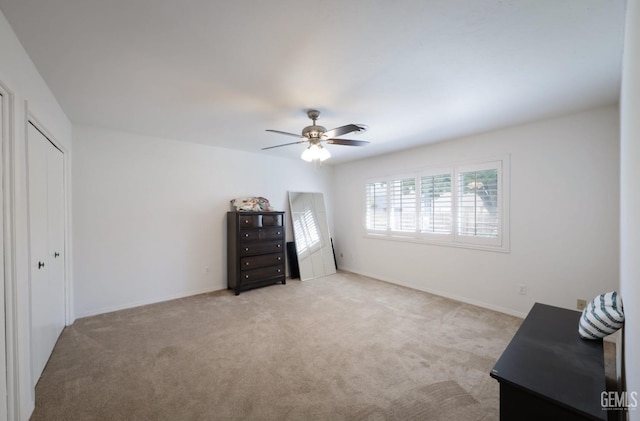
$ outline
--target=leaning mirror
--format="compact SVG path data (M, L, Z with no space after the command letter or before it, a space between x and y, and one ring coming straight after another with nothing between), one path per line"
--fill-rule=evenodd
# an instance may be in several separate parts
M289 192L290 211L292 222L295 245L300 275L300 279L303 281L336 273L336 267L328 224L323 195L322 193L295 192Z

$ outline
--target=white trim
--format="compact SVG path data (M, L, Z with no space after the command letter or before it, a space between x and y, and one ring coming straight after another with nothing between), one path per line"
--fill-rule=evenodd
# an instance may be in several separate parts
M441 246L479 250L506 253L510 253L510 249L505 249L489 245L465 243L457 243L452 241L450 235L446 234L442 235L442 240L433 237L439 234L423 234L419 236L403 236L398 233L387 234L387 232L378 234L373 232L363 234L362 238L370 240L379 240L403 242L426 245L424 246Z
M5 355L5 361L0 362L6 364L5 369L6 378L0 378L6 386L6 406L3 402L0 412L0 419L19 419L20 406L19 402L20 392L19 383L17 321L16 268L15 217L15 171L14 166L15 158L14 153L15 147L14 124L14 93L0 80L0 88L3 103L1 143L2 175L2 233L4 294L4 313L3 318Z
M86 313L77 314L77 318L81 318L93 316L137 307L164 302L176 299L179 299L196 295L205 294L220 291L225 291L226 288L217 289L205 288L176 294L148 299L130 303L121 305L105 307L100 309L90 311Z
M499 312L505 314L524 319L526 317L526 313L517 312L510 309L494 305L481 301L475 300L429 288L419 287L408 282L399 281L396 279L387 278L365 272L351 270L347 268L341 267L340 271L345 272L349 272L396 285L398 285L415 290L424 292L456 301Z

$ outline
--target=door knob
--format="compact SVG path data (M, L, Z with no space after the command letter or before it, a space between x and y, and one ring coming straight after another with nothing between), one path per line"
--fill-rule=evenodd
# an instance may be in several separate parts
M43 262L38 262L38 269L40 269L45 266L45 263Z
M54 258L56 258L61 255L57 252L54 252Z

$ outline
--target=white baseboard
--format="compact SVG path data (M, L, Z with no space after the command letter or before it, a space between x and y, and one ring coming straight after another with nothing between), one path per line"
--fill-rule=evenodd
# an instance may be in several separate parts
M201 294L223 290L226 288L205 288L207 289L194 290L161 297L156 297L151 299L138 301L115 306L105 307L76 315L75 320L81 318L93 316L127 309L173 300Z
M506 308L498 306L478 300L475 300L441 291L424 287L409 283L402 282L395 279L388 278L360 271L351 270L349 267L340 267L340 270L357 274L401 286L428 293L460 302L477 306L483 308L524 319L526 314Z

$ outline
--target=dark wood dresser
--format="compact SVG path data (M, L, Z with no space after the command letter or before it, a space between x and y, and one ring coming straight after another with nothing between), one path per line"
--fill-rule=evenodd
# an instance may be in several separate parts
M489 374L500 383L500 421L557 420L567 421L582 420L607 420L610 414L601 407L601 394L606 391L603 344L601 340L583 340L578 335L578 323L581 312L536 303L504 352Z
M285 269L285 225L284 212L227 212L228 273L228 288L234 290L236 295L243 291L280 282L286 284Z

